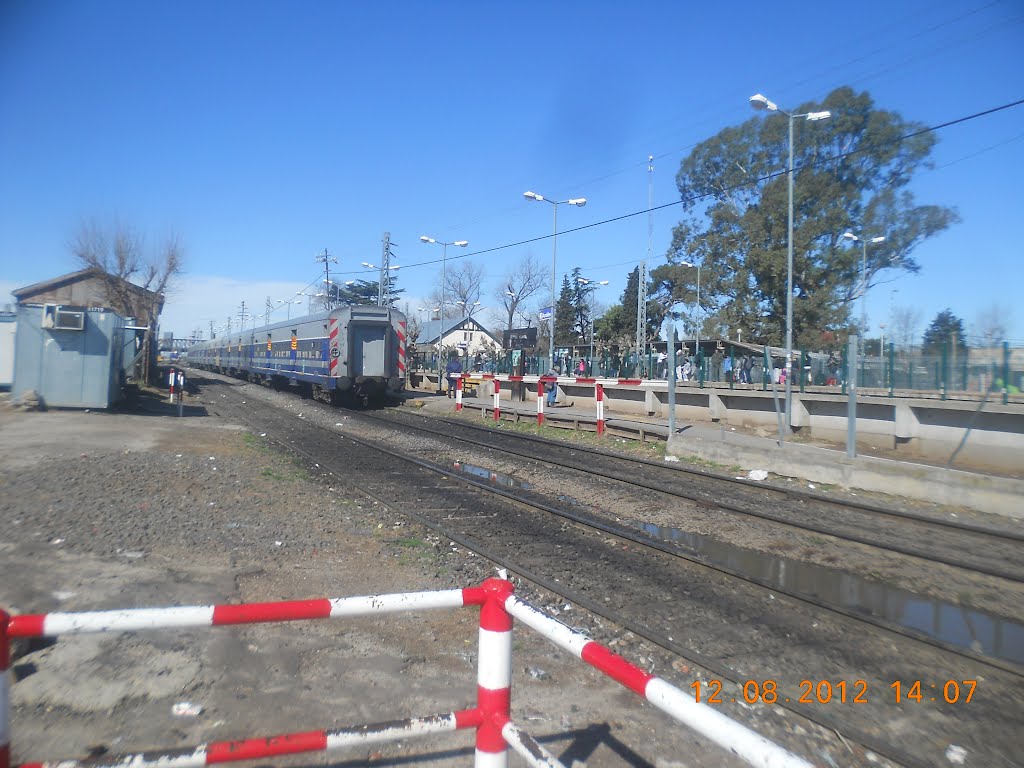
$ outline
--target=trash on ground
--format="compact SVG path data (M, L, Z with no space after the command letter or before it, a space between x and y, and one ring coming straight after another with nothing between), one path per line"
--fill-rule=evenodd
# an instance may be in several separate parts
M677 456L667 455L664 457L664 461L677 463L679 462L679 458Z
M172 715L180 717L195 717L199 715L203 712L203 707L198 704L190 702L177 702L172 707Z
M748 474L747 479L757 481L761 481L766 480L768 476L768 472L765 470L751 470Z
M964 764L967 753L966 749L960 746L950 744L945 751L945 758L954 764L959 765Z

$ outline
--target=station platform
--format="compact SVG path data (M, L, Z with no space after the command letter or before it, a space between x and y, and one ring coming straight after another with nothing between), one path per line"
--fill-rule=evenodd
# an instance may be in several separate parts
M880 446L858 447L858 456L848 457L844 446L806 438L798 433L787 434L781 442L777 430L731 426L721 422L676 419L675 433L670 436L667 417L609 412L605 409L606 436L664 443L666 455L698 460L713 469L745 476L758 470L815 484L899 496L947 507L962 508L1019 520L1024 529L1024 478L972 468L950 468L939 462L909 461ZM592 401L578 402L570 397L561 399L554 408L545 407L545 426L596 433L596 410ZM455 400L431 390L409 390L406 398L433 415L455 416ZM525 400L501 398L501 420L536 425L536 400L529 394ZM493 400L478 388L476 397L464 397L461 418L493 419Z

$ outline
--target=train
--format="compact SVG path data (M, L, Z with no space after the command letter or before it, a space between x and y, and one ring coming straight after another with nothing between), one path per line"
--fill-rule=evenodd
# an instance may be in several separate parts
M393 307L355 305L339 307L323 312L235 332L212 340L202 341L188 347L183 356L187 366L233 376L272 387L297 387L306 390L317 401L334 404L352 402L367 405L399 400L405 388L406 379L407 317Z

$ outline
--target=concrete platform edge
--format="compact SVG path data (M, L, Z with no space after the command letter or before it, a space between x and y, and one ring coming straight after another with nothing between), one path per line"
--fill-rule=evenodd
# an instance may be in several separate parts
M855 489L878 492L965 507L1024 521L1024 480L985 475L938 467L864 456L850 458L838 451L789 443L782 447L773 444L769 447L748 444L741 438L712 439L682 434L671 437L666 448L667 453L681 457L690 456L729 465L739 465L749 469L764 469L778 475Z

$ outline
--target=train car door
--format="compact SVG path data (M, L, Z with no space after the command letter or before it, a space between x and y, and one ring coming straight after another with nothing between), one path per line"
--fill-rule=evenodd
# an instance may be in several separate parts
M387 376L386 364L387 360L387 334L390 329L390 325L380 324L356 324L352 333L352 367L351 375L355 377L383 377Z

